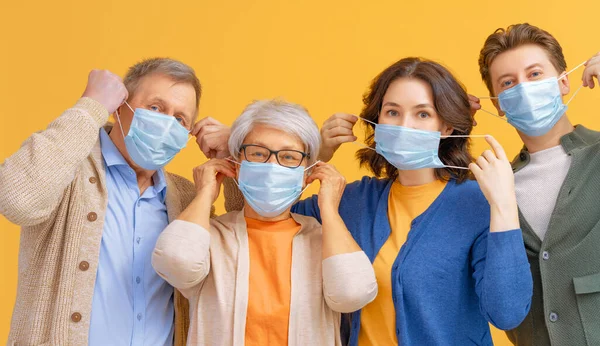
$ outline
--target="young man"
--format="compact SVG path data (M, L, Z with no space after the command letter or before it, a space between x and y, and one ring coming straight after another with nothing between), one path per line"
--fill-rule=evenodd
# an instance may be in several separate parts
M513 162L521 226L534 280L534 297L529 315L519 327L507 333L514 345L600 345L600 133L578 125L574 127L567 116L562 97L580 86L579 82L571 83L566 75L567 67L561 47L554 37L544 30L528 24L516 24L505 29L499 29L487 38L479 57L480 73L500 114L507 117L508 122L514 125L525 146ZM600 71L600 53L587 61L582 86L593 88ZM479 110L478 99L474 98L473 108Z
M6 159L0 166L0 213L12 222L22 226L19 262L19 285L8 345L50 344L55 345L161 345L184 344L187 315L187 302L151 268L151 254L160 232L194 199L194 185L184 178L166 172L162 169L186 143L191 129L193 134L199 134L194 126L201 92L199 80L189 66L171 59L149 59L132 66L123 80L108 71L92 70L82 97L44 130L29 137L18 151ZM104 124L113 112L118 120L114 126Z

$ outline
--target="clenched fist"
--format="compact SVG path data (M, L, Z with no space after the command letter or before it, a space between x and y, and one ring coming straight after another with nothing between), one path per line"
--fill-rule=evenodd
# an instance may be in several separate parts
M92 70L89 75L87 85L82 97L87 97L93 99L103 105L108 112L110 114L114 113L117 109L128 97L128 92L120 77L107 70Z

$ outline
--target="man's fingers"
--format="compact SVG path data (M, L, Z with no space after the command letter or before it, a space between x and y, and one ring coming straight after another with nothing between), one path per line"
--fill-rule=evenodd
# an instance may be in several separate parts
M222 123L211 117L205 117L197 122L196 125L201 127L207 125L222 125Z

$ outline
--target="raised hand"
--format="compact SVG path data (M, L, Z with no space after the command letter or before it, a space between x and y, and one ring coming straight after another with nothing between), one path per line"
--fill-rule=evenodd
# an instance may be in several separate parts
M319 156L319 160L326 162L330 161L337 149L344 143L356 141L357 137L353 133L352 129L358 120L358 117L354 115L342 113L336 113L325 121L321 129L321 147Z
M229 157L228 142L231 131L229 127L210 117L206 117L197 122L192 129L191 134L195 136L197 144L206 157L211 159L216 158L220 159Z
M87 97L93 99L103 105L108 112L110 114L114 113L119 106L128 99L128 92L122 81L121 77L107 70L92 70L88 76L88 83L82 97Z

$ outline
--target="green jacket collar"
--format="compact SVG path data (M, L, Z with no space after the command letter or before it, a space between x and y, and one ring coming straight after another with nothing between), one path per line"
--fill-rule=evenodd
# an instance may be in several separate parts
M574 131L571 132L561 137L560 142L566 153L570 155L573 150L587 147L599 141L600 139L600 132L593 131L588 129L582 125L576 125ZM530 155L526 147L524 146L512 162L513 172L517 172L524 167L530 162Z

